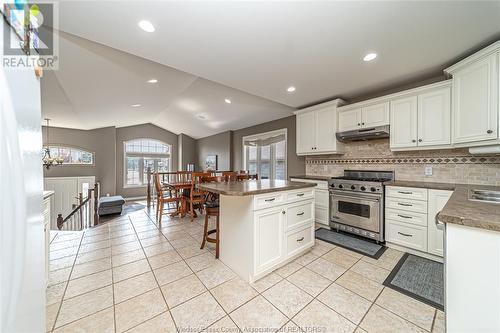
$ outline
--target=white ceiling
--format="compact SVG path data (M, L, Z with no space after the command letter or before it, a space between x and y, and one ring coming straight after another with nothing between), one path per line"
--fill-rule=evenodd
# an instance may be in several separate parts
M173 132L199 137L256 124L291 114L292 108L335 97L350 98L436 75L447 65L495 38L500 38L500 1L480 2L420 1L377 2L222 2L69 1L60 3L60 30L115 48L109 48L68 35L63 36L61 44L61 69L45 77L44 98L44 113L54 113L54 126L64 120L66 127L76 119L82 123L74 127L92 128L110 124L121 126L150 121ZM155 33L147 33L136 27L140 19L150 20L156 28ZM361 59L369 51L376 51L379 56L374 62L364 63ZM144 83L152 75L161 80L156 88ZM290 84L298 88L294 94L285 93ZM143 108L131 109L129 104L142 103ZM227 95L233 100L230 106L222 101ZM195 118L200 113L206 114L207 120Z

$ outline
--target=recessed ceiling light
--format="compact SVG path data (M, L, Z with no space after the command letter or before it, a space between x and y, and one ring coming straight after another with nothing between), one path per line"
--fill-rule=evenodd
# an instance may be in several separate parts
M130 106L135 107L139 107L142 105L140 104L136 103L138 104L133 104Z
M138 22L138 26L143 30L147 32L154 32L155 30L155 28L151 22L146 20L142 20Z
M226 102L224 103L231 104L231 100L227 98L224 100Z
M287 88L287 92L291 93L295 92L296 88L293 86L291 86Z
M146 82L150 83L156 83L159 81L156 79L151 79Z
M377 56L377 54L375 53L368 53L368 54L364 56L363 60L366 62L374 60Z

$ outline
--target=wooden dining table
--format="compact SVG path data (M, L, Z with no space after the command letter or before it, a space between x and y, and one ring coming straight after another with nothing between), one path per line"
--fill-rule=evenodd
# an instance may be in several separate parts
M169 215L172 217L178 216L182 217L185 217L187 208L186 205L186 200L183 195L183 190L187 189L191 189L191 181L162 181L162 185L175 191L177 196L181 198L181 203L177 210Z

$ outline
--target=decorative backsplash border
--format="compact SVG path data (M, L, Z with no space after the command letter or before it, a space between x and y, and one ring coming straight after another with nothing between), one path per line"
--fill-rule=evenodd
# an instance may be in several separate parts
M373 158L355 158L351 159L333 158L320 159L312 158L306 160L306 164L318 164L322 165L337 164L500 164L500 156L486 156L482 157L472 156L467 156L429 157L395 157Z

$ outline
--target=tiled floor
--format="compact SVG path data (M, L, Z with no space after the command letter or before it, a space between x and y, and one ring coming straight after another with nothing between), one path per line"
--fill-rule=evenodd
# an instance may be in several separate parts
M381 283L401 256L401 252L388 249L378 261L318 240L310 252L252 284L243 281L219 260L215 260L212 249L199 250L202 228L202 219L165 219L159 229L142 209L85 232L71 233L53 233L52 238L49 286L47 290L47 332L153 332L229 332L261 330L267 332L278 330L285 332L444 332L444 313L429 306L385 287Z

